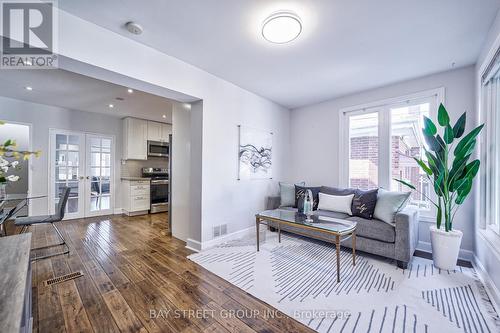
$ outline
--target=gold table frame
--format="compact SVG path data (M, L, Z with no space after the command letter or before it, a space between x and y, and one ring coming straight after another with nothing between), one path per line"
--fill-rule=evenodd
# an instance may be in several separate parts
M356 264L356 223L353 228L346 231L338 232L306 225L294 222L286 221L282 219L270 217L258 214L256 214L256 239L257 251L259 252L259 228L262 223L270 227L267 223L263 223L263 221L269 221L277 223L278 227L278 240L281 244L281 224L283 224L305 229L308 229L333 235L335 236L336 253L337 269L337 282L340 282L340 242L349 238L352 238L352 252L353 266L357 265ZM318 237L316 236L313 238L317 238L327 242L332 243L331 239L324 237ZM294 234L298 234L306 237L310 237L309 235L295 231L286 231Z

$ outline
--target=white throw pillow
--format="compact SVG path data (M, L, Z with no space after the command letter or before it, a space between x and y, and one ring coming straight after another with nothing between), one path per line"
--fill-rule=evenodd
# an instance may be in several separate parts
M319 192L319 199L318 210L325 210L344 213L352 215L352 209L351 211L352 202L354 194L342 196L330 195Z

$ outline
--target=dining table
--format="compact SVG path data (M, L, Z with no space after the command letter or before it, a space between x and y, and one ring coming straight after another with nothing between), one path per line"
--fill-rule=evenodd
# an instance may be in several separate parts
M0 198L0 236L7 236L5 225L4 225L6 221L16 216L19 211L30 204L32 200L39 199L48 197L44 194L15 193L17 194L8 194Z

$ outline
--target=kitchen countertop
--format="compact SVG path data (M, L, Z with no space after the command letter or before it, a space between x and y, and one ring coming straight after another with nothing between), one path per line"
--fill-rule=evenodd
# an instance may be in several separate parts
M121 180L134 181L150 181L151 179L152 178L142 177L121 177Z
M26 294L27 278L31 278L28 274L30 259L31 233L16 235L0 238L0 266L2 270L2 276L0 280L0 332L19 332L23 315L23 311Z

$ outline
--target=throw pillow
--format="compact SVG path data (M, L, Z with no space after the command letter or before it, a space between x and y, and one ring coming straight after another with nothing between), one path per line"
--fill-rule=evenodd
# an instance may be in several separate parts
M411 193L412 192L400 192L388 191L381 188L378 191L378 195L374 213L374 218L378 219L387 223L394 225L395 215L404 208Z
M290 184L281 182L279 183L280 189L280 207L297 207L296 205L295 194L295 185L301 186L305 186L305 182L301 182L294 184Z
M319 200L318 209L332 211L336 212L345 213L352 216L352 208L351 210L354 194L346 195L342 196L330 195L319 192Z
M372 219L373 217L377 201L378 189L364 191L359 189L355 191L352 203L352 215L362 217L368 219Z
M300 210L305 193L306 190L311 190L313 197L313 210L317 210L318 206L319 197L318 195L321 188L322 187L308 187L295 185L295 207L298 207L300 212Z

